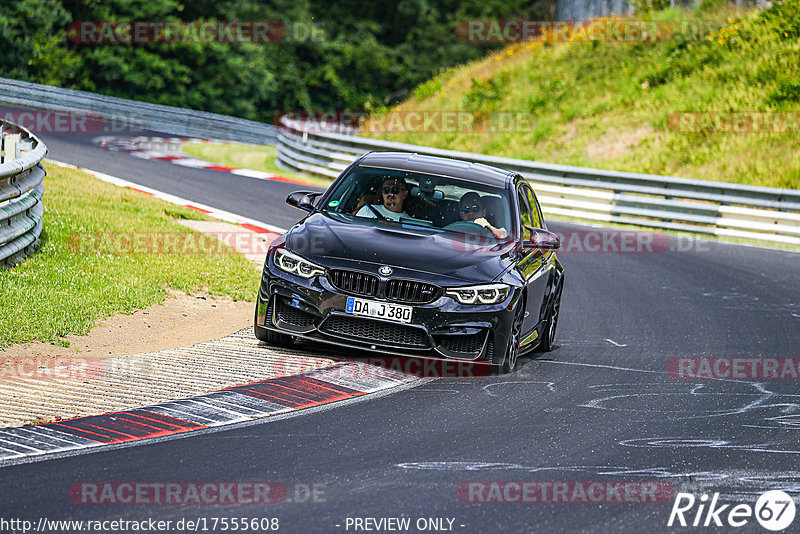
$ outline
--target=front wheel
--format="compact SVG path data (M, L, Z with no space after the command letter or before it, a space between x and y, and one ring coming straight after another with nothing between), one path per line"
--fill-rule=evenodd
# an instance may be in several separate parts
M256 338L271 345L282 347L288 347L293 344L295 339L294 336L272 331L259 325L257 320L258 314L258 299L257 299L254 317L254 333Z
M493 361L492 366L494 374L505 374L513 372L516 368L518 358L524 308L524 300L521 298L515 310L514 319L505 352L500 352L502 361Z
M548 352L553 350L560 309L561 300L563 289L563 276L559 281L555 292L552 306L544 330L542 340L538 348L539 352Z

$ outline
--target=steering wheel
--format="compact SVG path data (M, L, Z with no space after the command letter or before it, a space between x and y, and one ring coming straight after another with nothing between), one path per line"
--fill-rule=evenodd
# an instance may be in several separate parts
M474 222L470 221L459 220L445 226L444 229L450 231L468 233L483 233L487 235L493 235L490 230Z

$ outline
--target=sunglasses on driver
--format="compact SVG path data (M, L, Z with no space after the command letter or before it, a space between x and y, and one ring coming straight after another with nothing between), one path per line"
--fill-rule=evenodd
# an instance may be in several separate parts
M384 194L387 194L391 193L396 195L405 190L404 188L395 186L393 187L383 187L382 190Z
M461 211L466 214L471 212L469 211L475 212L479 212L483 210L483 207L479 205L474 205L470 206L466 206L462 207Z

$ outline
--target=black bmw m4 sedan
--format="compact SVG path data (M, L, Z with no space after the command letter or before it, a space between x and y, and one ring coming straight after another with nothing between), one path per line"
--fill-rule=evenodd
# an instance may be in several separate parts
M405 153L371 152L356 159L324 193L295 192L286 201L309 215L272 242L266 258L255 311L255 336L272 345L287 346L298 338L393 355L478 362L493 366L495 372L513 372L519 355L531 350L549 351L553 349L564 280L563 268L555 254L561 243L555 234L548 232L534 191L526 180L518 174L476 163Z

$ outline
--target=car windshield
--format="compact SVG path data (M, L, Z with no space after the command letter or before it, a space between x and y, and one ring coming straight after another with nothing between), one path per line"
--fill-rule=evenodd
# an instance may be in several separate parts
M383 223L417 230L424 229L450 237L467 234L483 236L489 239L503 239L512 232L508 195L506 190L456 178L403 171L364 167L356 167L341 182L322 207L323 212L334 217L355 222L362 222L379 220Z

